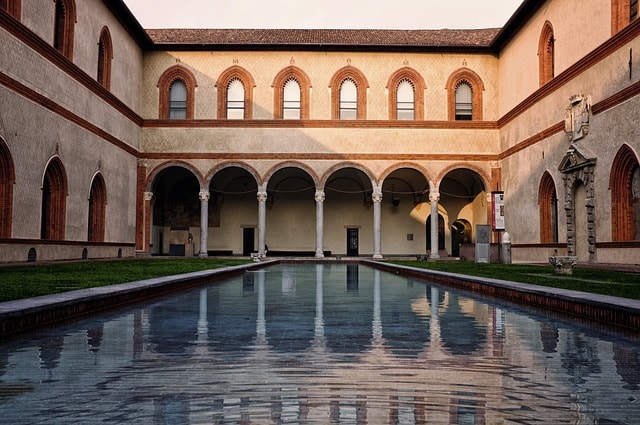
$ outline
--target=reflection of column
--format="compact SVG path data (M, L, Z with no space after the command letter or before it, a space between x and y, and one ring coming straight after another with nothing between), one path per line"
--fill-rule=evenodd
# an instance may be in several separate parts
M429 197L431 208L431 212L430 216L431 220L431 228L430 230L431 236L430 259L438 259L439 255L438 251L439 249L438 226L438 210L439 192L430 192Z
M208 255L207 251L208 247L208 202L210 198L210 194L208 190L202 190L199 192L199 196L201 203L201 218L200 229L201 233L200 242L200 250L199 257L207 257Z
M258 275L258 308L256 325L257 343L258 346L262 346L266 345L266 330L265 307L265 274L264 270L257 271Z
M151 214L151 201L153 198L153 192L145 192L144 195L144 243L143 252L150 254L151 238L152 225Z
M324 341L324 331L323 308L323 271L324 267L322 264L318 264L315 266L316 270L316 303L315 326L315 331L314 335L316 344L321 345Z
M258 254L261 258L265 256L265 245L266 223L266 210L267 192L257 192L258 206Z
M379 189L374 189L372 196L373 205L374 235L374 253L373 258L382 258L381 251L381 208L382 194Z
M381 308L380 291L380 270L374 270L374 299L373 314L372 325L373 345L375 346L381 344L382 340Z
M323 203L325 199L325 193L321 190L317 190L315 194L316 208L316 258L324 258L323 243Z
M430 334L431 347L429 351L432 358L438 358L443 354L442 351L441 328L439 322L439 290L437 287L431 286L430 291L431 291L431 295L430 299L431 303Z
M199 304L199 317L197 327L197 339L198 345L196 351L200 354L206 354L206 346L208 330L207 311L207 301L208 289L201 289L200 293Z

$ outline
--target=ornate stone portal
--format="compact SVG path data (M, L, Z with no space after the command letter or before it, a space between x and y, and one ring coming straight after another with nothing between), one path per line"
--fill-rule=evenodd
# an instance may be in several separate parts
M567 109L567 116L565 120L565 131L571 143L559 166L559 171L563 174L565 197L564 207L566 215L567 233L567 250L569 256L577 256L576 247L577 240L576 227L576 216L582 209L576 209L575 200L575 189L581 183L585 186L586 192L585 206L587 217L587 235L589 262L596 262L596 233L595 210L595 186L594 182L596 158L574 143L588 135L589 127L590 99L582 95L570 97L570 105Z

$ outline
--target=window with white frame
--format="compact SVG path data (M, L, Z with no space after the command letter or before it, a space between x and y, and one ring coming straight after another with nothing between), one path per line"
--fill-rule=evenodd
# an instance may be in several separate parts
M171 85L169 93L169 119L187 119L187 88L185 82L177 78Z
M282 105L283 119L301 119L301 91L299 83L295 79L291 78L285 84L283 88L283 103Z
M414 88L410 81L406 80L402 80L399 84L397 90L396 117L399 120L413 120L415 116Z
M473 97L471 85L465 82L461 82L456 86L455 95L455 120L472 120L473 103L472 101Z
M227 88L227 119L243 119L245 111L245 92L244 87L240 79L234 77L230 82Z
M358 107L358 98L357 87L355 83L352 79L348 78L342 82L340 89L340 114L339 116L341 120L353 120L357 119Z

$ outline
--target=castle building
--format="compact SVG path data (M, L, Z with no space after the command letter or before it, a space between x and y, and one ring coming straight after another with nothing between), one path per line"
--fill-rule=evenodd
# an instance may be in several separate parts
M639 263L640 253L640 28L637 0L524 0L502 29L424 30L143 29L122 0L0 0L0 260L27 261L155 255L282 255L391 257L395 256L474 257L476 241L497 243L509 232L513 261L545 261L552 254L575 255L580 262Z

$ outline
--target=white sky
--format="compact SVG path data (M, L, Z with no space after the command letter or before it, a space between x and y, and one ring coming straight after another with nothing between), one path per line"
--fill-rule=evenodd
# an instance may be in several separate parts
M523 0L334 0L180 0L125 0L126 4L144 28L227 28L350 29L476 29L502 27L517 9Z

